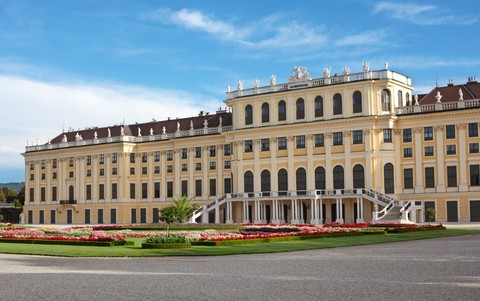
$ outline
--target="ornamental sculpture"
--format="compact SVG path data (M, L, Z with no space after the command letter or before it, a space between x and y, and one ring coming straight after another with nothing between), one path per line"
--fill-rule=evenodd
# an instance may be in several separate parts
M302 81L309 80L311 79L310 74L307 70L307 68L306 67L296 66L293 69L292 73L289 78L289 81Z

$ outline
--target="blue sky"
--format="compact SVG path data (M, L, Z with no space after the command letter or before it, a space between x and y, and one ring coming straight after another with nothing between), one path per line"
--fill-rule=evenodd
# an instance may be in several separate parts
M322 76L324 67L332 67L332 73L341 73L343 66L349 66L352 72L360 72L363 61L368 61L373 69L382 69L385 61L389 61L389 68L412 78L416 93L424 93L433 88L437 78L440 85L445 85L450 78L456 83L464 83L469 76L480 76L480 6L476 0L466 1L282 1L134 1L20 1L0 0L0 100L2 105L0 123L0 182L24 181L24 161L21 155L26 145L43 144L66 129L81 129L92 126L107 126L124 122L130 123L196 115L199 110L215 111L223 102L227 85L235 87L238 80L243 80L247 88L257 79L263 84L267 84L271 75L276 75L278 83L287 81L294 66L306 66L314 78Z

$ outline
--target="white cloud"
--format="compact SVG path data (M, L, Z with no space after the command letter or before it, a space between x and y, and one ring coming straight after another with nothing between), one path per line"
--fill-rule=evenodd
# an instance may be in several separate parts
M125 117L127 123L148 122L153 118L161 120L171 117L178 117L195 116L199 110L213 111L219 106L220 101L209 99L204 99L200 96L174 90L153 90L141 87L117 84L63 83L53 83L37 81L28 78L0 75L0 99L2 99L2 111L0 139L4 143L0 149L0 169L15 167L23 167L23 159L19 154L24 151L28 139L30 144L43 144L61 133L63 124L67 128L82 129L93 126L108 126L121 123Z
M434 5L422 5L411 3L380 2L380 3L375 4L373 14L385 13L392 18L406 21L421 25L440 25L444 24L459 25L470 25L476 23L480 19L476 16L470 15L457 15L446 12L442 9Z
M381 31L370 31L357 34L344 37L340 39L339 39L335 42L335 46L354 46L374 44L378 45L383 39L385 35L385 33L382 29Z

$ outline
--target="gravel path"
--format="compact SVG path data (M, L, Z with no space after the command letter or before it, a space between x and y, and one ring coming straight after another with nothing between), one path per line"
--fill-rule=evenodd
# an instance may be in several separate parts
M480 235L465 236L342 248L270 254L207 257L121 258L65 258L0 254L0 300L302 300L480 300Z

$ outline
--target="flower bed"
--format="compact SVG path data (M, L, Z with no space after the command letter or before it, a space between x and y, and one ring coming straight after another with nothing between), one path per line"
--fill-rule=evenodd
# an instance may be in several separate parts
M417 231L436 230L444 230L447 228L446 227L440 224L438 225L423 225L416 227L399 227L387 228L387 232L390 233L395 233L412 232Z

